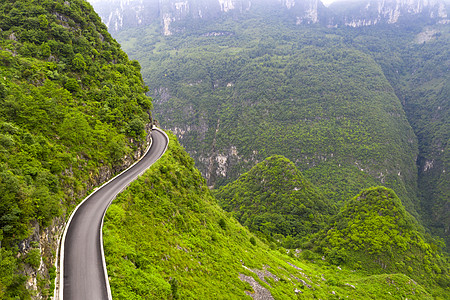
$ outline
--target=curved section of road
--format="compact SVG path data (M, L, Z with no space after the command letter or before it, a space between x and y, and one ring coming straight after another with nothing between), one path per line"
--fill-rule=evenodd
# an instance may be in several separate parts
M115 197L163 155L168 145L168 136L159 129L153 129L152 134L152 145L142 159L98 189L82 202L73 213L66 226L61 245L60 274L60 288L59 299L70 300L78 299L83 300L93 299L98 300L111 298L106 269L104 262L103 245L101 233L104 214Z

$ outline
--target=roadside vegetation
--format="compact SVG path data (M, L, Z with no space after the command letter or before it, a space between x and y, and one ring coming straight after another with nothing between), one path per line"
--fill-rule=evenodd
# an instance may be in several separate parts
M248 299L265 289L276 299L309 299L313 298L332 299L346 298L359 299L437 299L444 299L446 290L426 281L422 284L399 272L373 272L371 264L364 268L355 268L350 264L333 261L328 256L323 259L321 253L305 249L288 249L267 241L264 237L260 238L238 223L232 215L222 210L208 188L199 171L195 169L193 161L179 144L174 135L169 134L170 142L168 150L150 169L115 200L106 214L103 232L107 267L114 299ZM286 164L284 159L276 157L276 162ZM281 190L285 182L281 181ZM404 208L399 208L404 214ZM374 233L368 230L369 235Z
M10 299L14 298L27 299L34 295L44 299L49 297L53 291L55 244L55 236L40 240L40 236L50 225L57 226L63 220L54 218L66 215L87 193L92 187L122 168L125 163L123 157L135 155L145 143L145 124L149 122L151 100L144 94L147 90L142 80L139 63L130 61L87 2L78 0L68 1L17 1L7 0L0 3L0 232L0 298ZM37 278L37 284L26 290L25 285L30 276Z

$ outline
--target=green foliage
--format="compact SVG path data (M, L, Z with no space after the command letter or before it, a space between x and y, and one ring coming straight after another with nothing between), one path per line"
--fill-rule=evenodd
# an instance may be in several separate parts
M2 263L5 269L0 272L0 298L15 298L26 299L31 296L25 288L26 277L22 275L26 264L33 269L39 268L41 255L51 255L49 249L39 250L27 247L19 252L18 246L21 240L28 238L35 228L42 230L49 225L55 217L67 212L101 177L100 168L118 171L123 166L122 158L141 146L145 137L144 124L148 122L151 100L144 95L148 90L144 85L139 70L107 32L106 28L87 2L79 0L68 1L2 1L0 5L0 118L0 220ZM38 288L44 298L49 297L50 284L47 278L38 278ZM50 257L43 257L43 262L50 270ZM129 123L137 125L130 131L125 130Z
M221 188L214 193L222 207L226 210L232 212L239 222L255 232L259 231L271 239L283 243L286 248L297 248L300 240L304 240L311 234L317 231L325 225L327 220L335 210L333 206L326 199L309 181L304 178L293 163L283 156L272 156L258 164L248 172L241 175L236 181Z
M77 53L74 57L72 61L72 65L75 70L78 71L84 71L86 68L86 62L85 62L82 54L81 53Z
M226 222L222 217L219 221L219 223L218 223L220 227L224 230L226 230Z
M335 297L358 299L395 299L399 297L411 299L431 299L429 292L403 274L368 276L364 271L354 271L344 266L340 269L326 264L315 254L311 253L317 263L302 260L293 250L288 256L283 248L271 250L269 246L255 237L244 227L222 210L211 195L205 181L194 167L194 162L180 146L173 135L169 133L170 141L168 151L142 176L116 198L106 213L103 231L105 255L112 292L114 299L215 299L251 299L249 293L254 294L256 290L240 279L247 276L269 291L275 299L295 299L299 297L328 299ZM219 222L223 218L228 228L222 231Z
M35 269L39 267L41 258L41 254L39 249L31 249L28 253L25 259L25 263L29 264L30 265Z
M406 211L400 200L392 190L384 187L375 187L364 190L345 205L329 226L319 233L316 242L317 247L331 263L338 265L345 264L366 270L368 272L377 274L386 272L391 273L399 272L406 274L415 280L429 286L436 285L441 277L448 277L449 267L445 259L441 258L442 253L432 247L425 240L421 229L414 218ZM448 288L444 284L442 288Z
M402 102L408 120L418 140L418 155L417 159L418 173L418 195L421 202L420 209L425 223L433 232L445 238L448 248L450 240L450 223L448 201L450 197L450 177L446 171L449 167L448 151L450 130L448 125L450 116L449 95L450 77L447 69L449 58L450 29L446 26L439 25L429 26L420 22L410 23L407 27L395 28L391 26L367 28L361 31L347 30L340 30L346 37L347 43L372 56L382 68L384 73L394 89L397 96Z
M66 82L64 86L65 88L66 89L71 92L75 92L78 91L79 87L77 80L74 78L69 78Z
M172 295L172 299L179 299L178 286L178 281L174 278L173 277L170 281Z
M134 118L128 125L127 134L132 137L138 138L142 138L145 134L144 126L145 127L144 123L141 119L137 118Z

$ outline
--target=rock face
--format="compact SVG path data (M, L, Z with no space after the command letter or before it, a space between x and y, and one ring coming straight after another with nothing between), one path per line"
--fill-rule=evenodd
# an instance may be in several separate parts
M111 32L117 32L125 28L136 27L151 24L158 21L162 27L164 35L170 35L173 33L172 22L188 19L208 19L217 17L224 13L229 13L235 11L241 12L251 8L251 2L246 0L187 0L183 1L177 0L117 0L111 1L95 0L91 0L91 2L100 16Z
M90 0L97 12L108 27L110 32L117 32L122 29L147 25L157 22L161 24L163 35L170 35L177 31L183 29L173 25L174 22L192 19L196 20L203 19L207 20L217 18L229 14L241 14L247 11L255 9L262 6L272 6L279 9L285 9L289 11L289 15L294 17L297 24L310 24L319 22L320 18L320 12L325 9L324 5L318 0L236 0L186 0L182 1L178 0L115 0L111 1L101 0Z
M59 258L55 253L60 246L60 239L64 230L68 216L62 217L62 216L54 219L51 225L46 228L40 228L38 221L33 223L33 232L28 239L22 240L19 244L19 255L25 257L29 256L30 252L38 250L41 257L39 265L36 269L29 266L25 266L25 274L27 278L26 287L33 295L32 299L41 299L44 297L42 293L42 287L38 285L39 278L45 278L47 275L53 281L52 275L48 274L54 271L48 269L45 263L43 263L43 259L50 261L50 265L54 266ZM141 144L136 143L136 149L131 156L127 156L122 159L122 163L114 168L106 166L100 168L98 175L92 176L92 181L87 183L86 189L77 193L71 193L74 201L79 201L87 196L87 192L97 186L101 185L132 165L137 160L141 158L145 153L146 147L149 145L151 136L151 124L146 124L147 135L146 142Z
M449 5L443 1L435 0L371 0L355 3L337 3L331 6L330 9L339 8L345 11L341 16L334 20L334 24L349 26L354 27L369 26L379 24L392 24L407 20L411 18L415 19L420 18L433 21L435 23L446 24L450 22L448 15Z
M124 28L134 27L151 24L159 19L159 13L160 1L144 0L113 0L109 1L97 0L91 0L90 3L94 6L97 13L101 16L102 20L108 28L110 32L117 32Z
M160 23L163 35L170 35L178 31L182 31L183 27L175 23L179 21L189 20L212 19L232 14L241 14L259 7L271 7L271 9L286 9L286 16L298 25L320 23L326 24L331 27L342 26L358 27L382 24L391 24L407 20L412 17L425 19L434 23L446 24L450 23L449 4L442 0L370 0L354 2L338 2L333 4L327 9L320 0L183 0L91 0L91 2L100 16L111 32L117 32L123 29Z
M177 29L172 26L173 22L189 19L211 19L219 17L224 14L227 14L235 12L241 13L251 7L251 2L246 0L187 0L183 1L171 0L159 0L160 6L159 13L164 35L170 35L177 30L182 30L182 28Z

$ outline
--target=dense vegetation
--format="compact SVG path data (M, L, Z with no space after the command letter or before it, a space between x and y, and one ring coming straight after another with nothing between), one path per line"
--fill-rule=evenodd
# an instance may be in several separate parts
M131 184L129 188L117 197L107 212L103 231L107 266L114 299L251 299L250 295L258 295L266 289L276 299L318 298L325 299L343 298L364 299L432 299L429 291L403 274L389 274L371 275L363 270L352 270L345 267L341 268L322 260L310 251L287 251L283 248L270 247L254 236L227 213L220 209L199 172L195 169L193 161L181 147L174 136L170 135L169 150L141 178Z
M234 179L268 156L280 154L293 161L308 179L325 193L327 197L341 203L350 198L363 188L381 183L394 189L401 196L408 210L416 215L417 198L416 194L417 174L415 163L417 152L417 140L407 120L401 104L381 68L370 55L348 44L339 31L310 27L288 25L275 17L264 19L257 15L250 15L237 20L224 20L168 37L162 37L156 27L124 30L117 35L126 51L141 62L143 75L155 99L155 111L161 118L161 124L174 130L210 184L218 187Z
M269 13L247 12L235 17L204 21L185 20L178 25L184 29L171 36L162 36L158 25L127 28L116 35L128 53L142 63L144 80L150 85L155 101L155 110L163 125L173 130L191 155L210 186L221 187L270 155L281 154L293 161L306 177L336 203L342 204L364 188L381 184L394 189L409 212L418 217L434 232L445 238L448 246L450 234L450 187L448 150L449 130L449 54L450 31L447 25L431 25L420 18L396 25L383 25L358 28L326 28L319 26L293 26L283 13L273 10Z
M397 30L388 27L377 30L366 30L363 36L354 31L347 32L349 42L358 45L362 51L369 53L378 61L402 102L409 121L419 141L419 153L417 161L419 178L418 179L419 195L422 201L421 211L425 215L424 219L429 227L436 233L446 238L447 246L450 246L450 177L447 171L450 167L449 150L450 128L450 74L447 69L450 64L450 27L444 26L424 27L417 23L408 25L410 32L400 39ZM388 55L395 52L397 55Z
M336 264L346 264L356 269L364 269L374 274L387 273L403 273L423 284L428 285L438 284L442 287L448 289L450 285L449 266L445 258L441 258L440 245L425 242L423 232L417 222L404 208L396 194L390 189L382 187L375 187L364 190L345 205L340 212L318 236L316 242L319 252L323 253L327 259Z
M235 182L231 183L214 193L224 211L231 211L239 222L254 232L262 232L271 241L275 242L280 241L285 248L298 248L302 240L307 241L309 236L325 226L330 216L335 213L335 207L308 181L303 176L292 162L282 156L272 156L254 166L250 171L240 176Z
M152 106L141 77L139 64L135 61L130 61L87 2L79 0L65 1L21 1L5 0L0 3L0 244L0 298L13 298L28 299L32 293L45 299L53 290L48 276L55 277L53 265L56 246L47 244L51 238L40 240L40 234L58 216L64 215L91 187L121 168L124 163L121 158L131 155L142 146L146 136L144 125L149 122L149 110ZM25 284L30 274L37 276L37 286L31 286L35 291L25 290ZM42 267L39 259L43 256Z
M217 191L221 204L233 213L222 211L191 159L172 135L169 150L158 163L117 199L106 215L104 234L105 251L114 299L250 298L254 294L269 292L275 299L312 298L392 298L425 299L444 297L449 294L449 259L439 251L444 244L428 235L414 218L423 207L430 227L442 235L449 232L449 131L449 29L412 24L406 32L376 27L365 30L292 26L271 12L271 16L251 14L210 23L193 23L193 29L163 38L157 25L118 34L127 51L144 65L143 72L156 98L162 124L172 128L186 146L211 185L223 186L248 170L239 180ZM128 58L86 1L80 0L4 0L0 9L0 298L13 299L48 298L53 292L55 237L64 217L91 188L128 164L145 145L145 126L151 119L152 104L142 80L139 63ZM348 202L361 189L382 183L396 191L381 187L367 189ZM336 202L343 207L327 224ZM414 162L418 154L419 180Z

